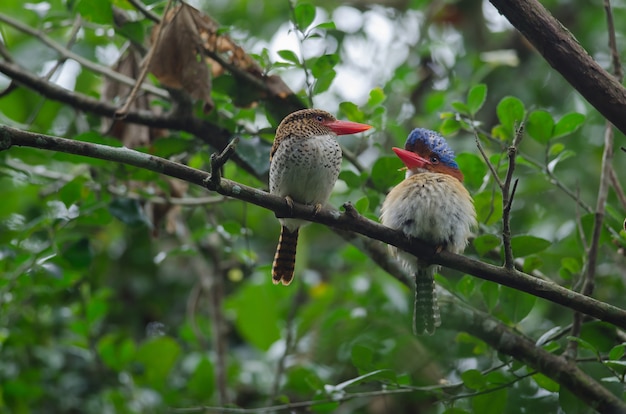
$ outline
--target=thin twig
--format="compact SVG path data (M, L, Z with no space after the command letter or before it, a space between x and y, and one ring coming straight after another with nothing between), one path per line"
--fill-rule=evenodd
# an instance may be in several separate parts
M508 150L508 155L509 163L506 176L502 188L502 195L503 213L502 217L503 225L502 235L504 254L504 267L507 269L514 269L515 263L514 256L512 251L511 238L510 213L518 180L516 179L511 190L511 184L516 164L516 159L518 147L523 137L523 123L516 130L512 144Z
M580 294L591 296L594 291L600 240L605 215L606 205L609 190L613 156L614 134L612 123L607 120L605 124L604 145L602 160L602 166L597 198L594 216L594 222L590 246L587 255L587 263ZM611 5L609 0L604 0L604 7L606 15L609 37L609 47L612 58L614 74L619 81L623 77L615 35ZM573 317L571 336L575 338L579 337L584 315L577 311ZM578 342L570 339L564 355L571 360L577 358Z
M479 131L475 128L473 128L473 132L475 139L476 145L479 151L490 171L494 180L502 190L504 185L499 176L495 168L492 164L484 150L481 143L480 144Z
M211 154L210 161L211 159L211 173L206 183L208 188L212 190L217 189L220 183L221 177L221 169L223 165L227 162L234 152L239 141L239 137L234 137L230 142L219 155L216 153Z
M626 194L620 183L614 168L612 165L609 172L610 174L610 179L613 190L614 189L618 199L622 207L622 209L626 210Z
M91 61L83 57L72 52L66 48L58 44L44 34L0 12L0 21L5 23L24 33L36 38L44 44L57 52L65 58L75 60L84 67L92 71L129 86L135 85L135 80L120 73L114 71L109 68ZM158 97L165 99L169 99L169 95L167 91L156 87L150 84L142 84L141 88L146 91Z
M129 0L127 1L131 4L138 10L147 18L155 22L156 23L160 23L160 16L148 9L146 7L141 1L137 0Z
M154 42L143 62L143 67L133 86L133 87L122 108L118 109L115 114L115 119L124 119L128 113L130 107L135 100L138 92L149 70L155 51L161 40L161 36L167 23L162 22L159 26ZM173 0L169 0L164 11L164 16L166 16L172 5Z

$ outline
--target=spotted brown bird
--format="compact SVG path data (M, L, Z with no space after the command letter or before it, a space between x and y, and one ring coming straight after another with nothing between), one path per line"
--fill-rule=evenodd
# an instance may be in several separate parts
M317 211L327 202L340 172L342 157L342 151L336 139L338 135L353 134L368 130L371 126L337 119L329 113L318 109L306 109L292 113L283 119L278 127L270 155L269 185L270 193L284 198L291 207L294 202L315 206ZM290 285L294 275L296 251L299 228L307 222L303 220L288 218L279 218L282 228L272 268L272 280L274 284Z
M393 148L393 150L406 166L406 178L390 191L385 200L381 209L381 222L388 227L402 230L405 234L425 241L435 245L438 251L445 250L460 254L464 250L472 229L476 224L476 214L472 198L462 183L463 175L456 162L454 153L442 136L435 132L425 129L414 129L405 142L405 149ZM413 322L415 334L432 334L441 323L435 288L434 276L439 267L406 253L398 252L394 247L393 251L414 274L416 287Z

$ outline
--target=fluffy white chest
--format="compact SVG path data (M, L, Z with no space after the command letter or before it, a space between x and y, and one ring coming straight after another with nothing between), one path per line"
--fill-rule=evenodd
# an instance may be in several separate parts
M385 199L381 212L381 222L391 228L401 229L404 233L424 240L456 253L463 252L472 228L475 224L475 211L471 197L463 185L453 177L441 174L429 173L421 173L407 178L392 190Z
M283 141L272 158L269 175L270 193L283 197L289 196L296 202L307 204L325 204L331 193L340 171L342 157L341 148L333 135L323 135L306 138L289 137Z

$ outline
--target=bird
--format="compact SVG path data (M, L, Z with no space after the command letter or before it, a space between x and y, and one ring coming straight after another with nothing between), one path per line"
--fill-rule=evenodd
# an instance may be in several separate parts
M342 150L336 139L338 135L355 134L371 129L370 125L336 119L331 113L318 109L304 109L289 114L279 124L270 153L269 188L271 194L284 198L291 209L294 202L315 206L315 213L319 211L328 200L339 175L342 159ZM290 285L294 276L296 251L299 229L307 221L291 218L279 218L281 225L281 232L272 267L272 280L274 284Z
M406 167L405 179L392 189L386 197L381 208L380 220L385 226L400 230L408 236L418 238L435 246L436 253L444 250L456 253L463 252L473 229L476 225L476 213L472 197L462 183L464 178L455 160L455 154L443 137L434 131L417 127L408 135L404 149L394 147L393 150ZM389 246L393 254L400 259L412 273L415 279L415 297L413 319L413 330L416 335L428 334L432 335L441 323L439 308L437 303L434 276L440 267Z

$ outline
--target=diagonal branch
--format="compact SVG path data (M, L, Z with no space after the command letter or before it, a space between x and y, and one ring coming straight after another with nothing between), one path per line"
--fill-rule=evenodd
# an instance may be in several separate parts
M612 324L626 330L626 311L616 307L577 293L551 282L535 278L517 270L495 266L445 251L435 254L433 247L417 239L409 239L400 231L391 229L357 214L342 213L336 210L325 208L316 213L314 206L295 204L292 209L288 207L283 198L271 195L264 191L222 178L216 190L222 195L248 202L275 212L277 216L299 218L347 231L352 231L397 247L414 255L419 258L529 293ZM210 175L206 172L151 155L124 148L118 148L27 132L5 126L0 126L0 150L5 150L13 146L24 146L68 153L128 164L173 177L204 187Z
M570 32L540 4L538 0L489 0L499 12L506 17L509 21L535 48L552 67L557 71L592 105L621 131L626 134L626 90L617 79L596 63Z

